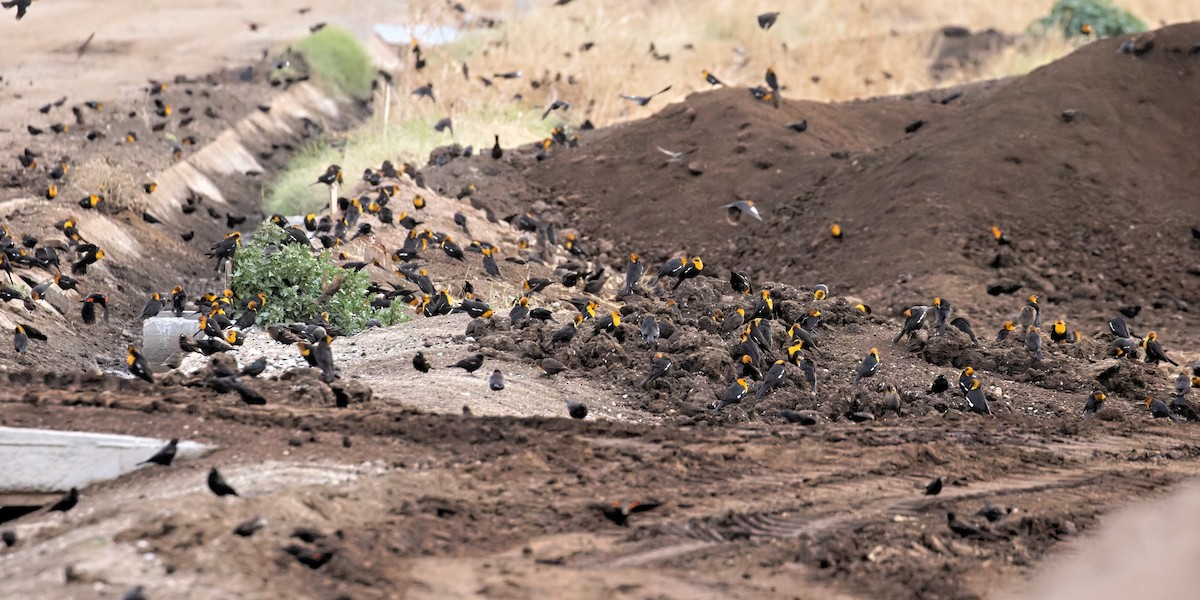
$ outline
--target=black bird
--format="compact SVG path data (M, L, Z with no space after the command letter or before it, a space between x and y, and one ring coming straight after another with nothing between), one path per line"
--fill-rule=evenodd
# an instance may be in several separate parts
M235 496L239 496L236 490L229 485L220 474L216 467L212 467L207 478L207 484L209 488L216 496L220 497L230 495Z
M4 530L0 535L0 540L4 543L6 547L11 547L15 545L17 541L17 537L15 532L11 530Z
M440 120L435 124L434 129L439 133L444 131L448 129L453 137L454 134L452 120L448 117L447 117Z
M495 135L495 140L494 145L491 151L491 156L493 160L497 160L501 159L503 155L503 151L500 145L498 135Z
M493 391L499 391L505 389L505 384L502 373L499 369L495 369L488 380L489 388Z
M641 383L640 387L645 388L652 382L667 373L670 369L672 365L671 359L661 352L655 354L651 369L648 375Z
M258 531L265 527L265 520L260 516L257 516L242 522L234 529L234 533L242 537L251 537Z
M971 328L970 324L964 317L958 317L949 322L951 325L968 335L968 336L974 344L978 345L977 339Z
M582 419L586 418L588 411L587 407L582 403L569 399L565 400L569 416L574 419Z
M73 486L69 491L49 508L48 512L61 512L65 513L71 510L77 505L79 498L79 490Z
M544 120L552 111L560 109L567 110L572 106L569 102L562 100L554 100L542 115L540 119Z
M947 512L947 523L950 530L961 537L968 538L989 539L993 536L975 527L958 520L954 512Z
M431 369L430 365L421 351L418 351L414 356L412 360L413 367L417 370L423 373L427 373Z
M138 585L129 590L122 596L121 600L146 600L146 597L144 593L144 586Z
M949 389L949 384L947 379L944 374L939 374L932 383L928 393L932 394L939 394Z
M1092 418L1095 413L1102 409L1103 404L1107 397L1102 391L1094 391L1089 396L1085 405L1083 416L1084 421Z
M25 15L32 1L33 0L7 0L9 1L0 2L0 6L6 9L16 7L17 10L16 15L16 20L21 20Z
M763 381L756 393L756 401L760 400L768 392L777 387L783 382L785 374L785 360L776 360L774 364L763 377Z
M939 477L925 485L925 495L934 496L939 495L943 488L943 479Z
M604 517L619 526L628 526L628 520L631 514L648 511L660 506L660 503L652 502L643 503L633 502L623 504L616 501L609 505L593 505L594 509L599 511Z
M264 371L267 365L267 361L266 357L259 357L259 358L244 366L241 370L239 374L241 376L256 377Z
M436 99L433 92L433 83L431 82L423 86L417 88L412 91L412 95L415 95L419 97L428 97L431 101L436 102Z
M1128 338L1132 337L1129 330L1126 322L1123 318L1118 316L1109 320L1108 325L1110 332L1118 338Z
M776 20L780 13L778 12L767 12L758 15L757 20L759 27L764 30L768 30L775 24Z
M670 85L655 93L648 96L632 96L624 94L619 94L620 98L633 102L640 106L645 106L655 97L670 90L672 86Z
M155 464L163 466L170 466L176 455L178 439L171 439L168 444L159 450L149 458L138 464Z
M127 363L129 372L135 376L148 382L154 384L153 374L145 358L137 347L129 346L128 348Z
M461 360L450 366L453 368L462 368L468 373L473 373L481 367L484 361L484 354L478 353L470 357Z

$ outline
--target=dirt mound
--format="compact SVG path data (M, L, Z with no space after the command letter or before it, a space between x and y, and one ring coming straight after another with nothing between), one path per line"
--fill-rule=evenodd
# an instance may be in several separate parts
M1071 317L1106 317L1125 304L1143 306L1142 324L1161 328L1178 314L1188 326L1198 323L1185 300L1200 295L1200 242L1191 238L1198 172L1192 158L1200 148L1200 126L1192 99L1200 92L1199 23L1172 26L1139 38L1132 52L1118 52L1123 40L1101 40L1026 76L957 89L842 104L783 101L778 111L740 88L697 93L645 120L588 133L579 148L554 150L548 160L534 161L532 150L513 150L502 160L454 161L430 181L480 180L474 201L490 206L501 218L526 206L551 220L613 242L619 252L637 251L657 260L679 252L702 255L715 272L749 267L757 278L828 284L840 292L852 291L893 310L935 294L952 296L958 305L994 314L1014 310L1020 301L1003 295L1037 293L1050 305L1069 302ZM722 206L739 199L755 201L764 219L731 225ZM989 228L998 225L1011 245L997 245ZM845 232L839 241L829 233L834 222ZM808 127L802 134L787 126L804 120ZM660 150L684 153L676 161Z

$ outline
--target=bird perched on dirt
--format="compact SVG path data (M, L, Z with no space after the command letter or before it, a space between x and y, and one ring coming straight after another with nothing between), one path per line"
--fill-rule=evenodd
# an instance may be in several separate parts
M748 273L735 271L731 271L730 278L731 287L735 293L748 294L752 291L752 285L750 277Z
M216 467L212 467L207 476L207 483L208 487L216 496L221 497L230 495L235 496L239 496L238 492L226 482L219 472Z
M685 280L694 278L700 275L704 267L704 265L700 257L694 256L687 264L683 265L676 275L676 281L672 289L677 289Z
M102 294L93 292L80 301L83 305L81 312L81 317L84 323L89 325L96 324L95 306L100 306L103 312L103 318L106 323L110 322L107 307L107 298Z
M52 505L50 507L47 512L61 512L65 513L71 510L77 505L80 496L78 488L72 487L69 491Z
M935 321L938 331L938 335L944 335L946 326L949 320L952 309L950 302L939 297L934 297L934 313Z
M764 374L762 383L756 393L756 401L761 400L765 394L771 391L783 383L786 372L785 361L777 359L770 369Z
M702 74L706 82L712 86L723 85L723 83L716 77L712 73L707 70L703 70Z
M938 495L942 491L944 483L942 478L940 476L929 482L925 487L925 495L932 496Z
M653 98L670 90L673 86L669 85L657 92L648 96L634 96L623 94L619 94L620 98L630 101L640 106L646 106Z
M232 260L235 253L240 247L241 232L234 231L228 234L219 242L211 247L206 256L215 260L215 271L220 272L227 262Z
M495 369L488 379L488 387L493 391L499 391L505 389L505 384L502 373L499 369Z
M1118 338L1129 338L1133 337L1125 320L1122 317L1118 316L1108 320L1108 328L1111 333Z
M663 353L659 352L654 355L650 372L648 374L645 379L641 382L640 387L645 388L652 382L668 373L672 365L671 359Z
M864 359L857 370L853 383L857 386L863 378L867 378L871 377L877 372L880 365L880 360L879 353L877 348L871 348L868 354Z
M1185 372L1180 373L1175 380L1174 385L1175 393L1176 397L1186 397L1193 386L1193 379Z
M242 368L239 373L240 376L256 377L265 371L267 365L267 361L266 357L259 357Z
M740 404L741 400L747 395L749 385L747 379L743 378L734 380L719 398L713 410L720 411L724 406L732 404Z
M978 341L974 333L968 320L962 317L957 317L950 321L950 324L964 333L970 338L973 344L978 345Z
M16 20L21 20L25 15L29 6L30 6L33 0L7 0L9 1L0 2L0 6L6 9L16 8Z
M551 377L568 369L566 365L559 361L553 358L547 357L536 362L537 367L544 372L546 376L551 376Z
M921 305L908 308L904 311L905 321L901 330L894 339L892 343L897 343L906 335L910 338L924 326L929 310L928 306Z
M1042 355L1041 351L1042 341L1040 335L1040 331L1036 326L1031 326L1026 330L1025 341L1025 345L1026 349L1033 353L1036 361L1042 361Z
M1167 356L1158 341L1156 332L1150 330L1142 342L1142 347L1145 352L1144 362L1158 365L1162 361L1166 361L1172 365L1178 366L1177 362Z
M1094 414L1102 409L1103 404L1107 397L1102 391L1097 390L1092 392L1088 397L1087 401L1084 408L1083 417L1084 421L1089 420L1094 416Z
M468 373L472 373L479 369L482 365L485 357L482 353L477 353L470 357L458 361L450 366L452 368L462 368Z
M757 15L756 19L759 27L764 30L769 30L775 23L780 13L781 12L766 12L761 14Z
M29 337L24 326L19 324L14 327L14 349L19 354L23 354L27 352L28 347Z
M170 466L176 456L178 439L171 439L166 446L160 449L148 459L137 464L155 464L163 466Z
M1174 413L1163 401L1149 397L1147 397L1145 402L1151 413L1154 418L1167 418L1176 421L1184 421L1185 419Z
M1027 331L1030 326L1040 327L1040 308L1037 295L1030 295L1019 313L1017 321L1023 331Z
M1200 414L1192 404L1187 400L1186 395L1177 395L1173 397L1169 407L1172 411L1190 421L1195 421L1200 420Z
M991 408L981 383L979 379L976 378L971 380L969 389L965 392L965 399L968 405L968 410L977 414L988 415L992 414Z
M430 369L430 365L421 351L419 351L413 356L412 363L414 368L420 372L424 373L428 373Z
M494 145L491 150L491 157L493 160L497 160L501 159L503 155L503 151L500 145L499 139L498 135L495 135L495 140Z
M640 326L639 330L645 343L649 344L653 344L659 339L662 334L663 329L655 318L651 315L647 315L643 320Z
M570 417L578 420L586 418L588 411L587 407L582 403L566 398L565 403Z
M137 347L129 346L128 348L127 363L129 372L135 376L144 380L150 383L154 383L153 375L146 360Z
M624 283L617 295L618 299L630 294L641 278L644 271L644 264L640 261L640 257L635 253L631 253L626 266L625 273Z
M1053 343L1058 344L1067 342L1071 336L1066 327L1065 321L1061 319L1056 319L1051 327L1050 334L1050 338Z
M901 399L898 391L894 384L888 382L885 387L885 393L881 403L882 408L886 411L894 411L897 417L901 417Z

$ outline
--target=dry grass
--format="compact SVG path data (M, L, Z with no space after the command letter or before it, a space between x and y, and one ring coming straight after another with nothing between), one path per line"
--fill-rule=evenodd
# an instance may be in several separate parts
M561 7L548 0L482 0L470 3L473 19L483 15L501 22L495 29L464 24L464 16L438 1L410 11L405 22L464 27L462 39L444 46L423 48L429 65L417 72L408 48L395 49L406 66L395 74L388 129L371 123L375 133L353 135L345 153L328 152L314 161L329 163L337 153L349 174L387 158L422 162L431 148L448 142L489 148L495 133L506 146L538 141L560 122L577 128L586 118L598 126L644 117L695 92L710 88L700 73L707 69L729 85L758 86L768 65L776 68L786 98L835 101L899 94L969 81L1022 74L1070 52L1078 44L1055 38L1029 38L1003 51L980 68L937 82L928 71L938 30L949 24L1019 34L1050 9L1051 0L973 1L950 3L921 0L811 0L803 4L745 0L580 0ZM1152 25L1200 18L1200 4L1190 0L1132 0L1120 3ZM647 95L669 85L672 89L643 108L621 99L618 94ZM540 112L555 99L571 101L575 107L540 121ZM758 29L755 14L781 9L777 23L769 32ZM455 136L433 133L432 124L445 116L454 120ZM411 95L412 89L432 82L437 102ZM520 70L520 79L498 79L494 74ZM650 44L671 60L656 60L649 52ZM491 87L480 81L481 74L492 80ZM595 44L588 51L580 49L586 41ZM463 78L463 65L470 69L470 78Z

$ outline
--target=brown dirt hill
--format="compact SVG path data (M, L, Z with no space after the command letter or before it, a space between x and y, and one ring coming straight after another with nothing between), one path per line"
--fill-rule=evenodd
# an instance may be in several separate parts
M1154 45L1142 54L1118 52L1122 40L1100 40L1025 76L954 89L840 104L784 101L778 111L741 88L695 94L645 120L587 133L580 148L556 150L548 161L534 162L531 151L511 152L500 162L482 157L431 170L431 181L456 188L475 177L481 190L474 200L505 216L524 204L549 219L615 245L609 258L616 267L622 253L635 250L657 261L679 252L702 255L716 276L726 276L730 268L750 268L759 280L776 279L810 285L820 281L893 310L938 294L993 318L1016 310L1024 294L1039 293L1054 314L1076 319L1106 319L1118 307L1136 304L1146 308L1136 325L1170 329L1198 324L1184 299L1200 297L1200 242L1193 240L1200 145L1200 111L1193 100L1200 92L1200 22L1168 27L1138 39ZM720 206L739 198L756 200L765 220L731 225ZM1021 285L1015 296L988 296L989 284ZM991 239L990 227L997 224L1014 243L1003 250ZM687 154L673 164L655 146ZM839 243L828 232L835 221L846 231ZM785 125L807 119L808 131L799 134ZM926 123L912 134L904 130L918 120ZM1002 250L1001 267L991 266Z

